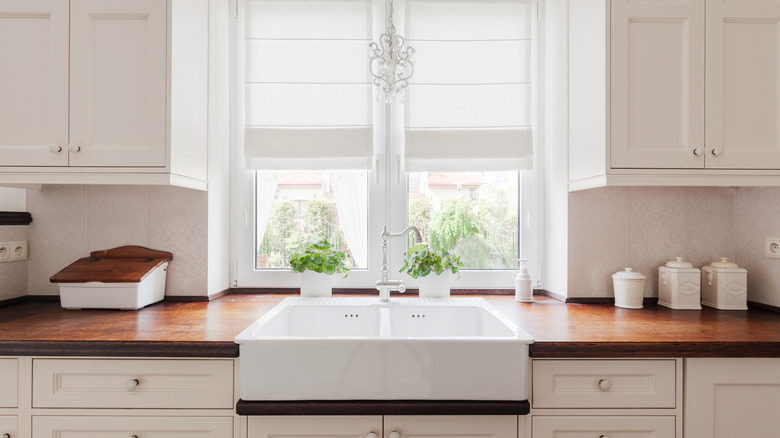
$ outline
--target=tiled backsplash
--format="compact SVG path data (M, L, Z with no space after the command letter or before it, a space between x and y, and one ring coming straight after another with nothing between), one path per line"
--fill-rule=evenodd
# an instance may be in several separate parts
M137 245L174 253L168 272L166 295L207 296L207 192L167 186L51 185L46 185L41 191L28 190L27 207L34 219L29 228L29 270L28 295L58 294L57 286L49 282L49 277L79 258L87 256L92 251L127 245Z

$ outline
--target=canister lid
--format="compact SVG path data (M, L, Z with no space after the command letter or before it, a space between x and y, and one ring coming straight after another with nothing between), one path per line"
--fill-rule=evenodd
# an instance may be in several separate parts
M612 275L613 278L618 279L645 279L646 277L642 274L638 272L634 272L632 268L628 267L624 271L620 271Z
M670 268L685 269L692 269L693 265L689 262L687 262L683 261L683 257L675 257L676 260L668 261L665 266Z
M711 267L723 269L738 269L739 267L736 263L732 262L729 262L727 257L722 257L721 256L720 261L715 261L710 264Z

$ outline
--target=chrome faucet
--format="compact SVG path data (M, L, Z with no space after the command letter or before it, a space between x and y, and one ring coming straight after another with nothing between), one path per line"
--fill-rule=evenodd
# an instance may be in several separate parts
M379 298L381 302L388 302L390 297L390 291L398 291L404 293L406 288L402 280L389 280L388 257L388 251L389 245L387 240L391 237L399 237L404 236L410 232L414 233L415 240L420 244L422 241L422 237L418 228L414 226L410 226L400 233L390 233L385 225L381 236L383 240L382 249L383 253L382 266L382 272L381 279L376 282L376 287L379 292Z

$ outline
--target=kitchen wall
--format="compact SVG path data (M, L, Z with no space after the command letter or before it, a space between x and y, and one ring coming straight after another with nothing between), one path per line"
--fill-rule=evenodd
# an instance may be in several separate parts
M46 185L40 190L27 190L27 207L34 220L29 226L29 255L27 293L31 295L58 294L57 286L48 282L51 276L72 262L96 250L108 249L124 245L137 245L174 253L168 271L166 295L202 296L208 294L208 262L208 235L207 192L169 186L54 185Z
M737 262L748 270L748 299L754 301L780 307L780 259L769 259L764 256L765 237L780 237L780 188L766 188L762 187L750 188L744 187L736 189L736 199L735 206L736 228L735 234Z

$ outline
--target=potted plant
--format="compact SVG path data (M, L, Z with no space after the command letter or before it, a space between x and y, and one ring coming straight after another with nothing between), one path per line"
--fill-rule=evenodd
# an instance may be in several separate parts
M344 273L343 277L346 277L350 269L346 264L346 257L345 253L334 248L330 242L324 239L307 245L290 257L289 263L292 271L301 273L301 296L331 296L331 276L338 273Z
M444 249L440 250L432 250L426 245L420 244L409 249L404 260L404 265L399 272L405 272L413 278L420 280L419 294L421 298L435 298L448 297L450 293L450 282L451 274L457 273L459 268L463 265L459 257Z

